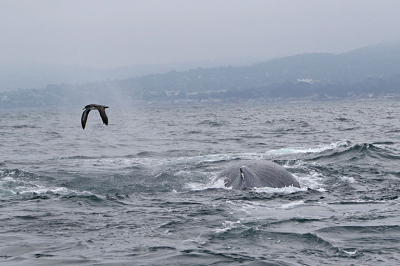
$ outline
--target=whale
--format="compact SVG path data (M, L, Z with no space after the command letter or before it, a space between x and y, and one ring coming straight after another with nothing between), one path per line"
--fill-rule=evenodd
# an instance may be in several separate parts
M289 186L300 188L300 185L293 175L283 167L271 161L257 160L248 160L246 161L236 162L232 164L219 174L215 181L223 179L225 187L240 190L247 190L252 188L269 187L274 188L291 187Z

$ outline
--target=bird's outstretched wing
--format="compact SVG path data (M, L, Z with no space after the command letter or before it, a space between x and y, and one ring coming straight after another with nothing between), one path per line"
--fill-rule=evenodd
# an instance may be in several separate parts
M98 108L98 110L102 119L103 123L107 125L108 125L108 118L105 112L105 108Z
M82 113L81 122L82 128L84 129L86 124L88 115L91 110L92 109L84 109L86 110ZM100 113L101 115L101 112ZM104 119L103 120L104 122Z

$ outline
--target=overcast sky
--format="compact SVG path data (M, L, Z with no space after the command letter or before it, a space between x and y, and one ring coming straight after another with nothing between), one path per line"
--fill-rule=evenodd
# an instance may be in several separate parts
M324 52L339 53L365 46L385 42L400 42L400 1L396 0L161 0L63 0L11 0L0 2L0 65L11 65L45 63L88 66L99 68L108 68L138 64L147 64L205 60L228 58L269 57L311 52Z

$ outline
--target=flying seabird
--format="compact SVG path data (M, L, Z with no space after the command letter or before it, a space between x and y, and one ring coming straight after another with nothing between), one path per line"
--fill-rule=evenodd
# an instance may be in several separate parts
M83 110L85 110L82 115L81 120L82 128L84 129L85 127L88 115L91 110L98 110L104 124L108 125L108 118L105 112L105 108L109 108L108 106L95 104L92 104L85 106Z

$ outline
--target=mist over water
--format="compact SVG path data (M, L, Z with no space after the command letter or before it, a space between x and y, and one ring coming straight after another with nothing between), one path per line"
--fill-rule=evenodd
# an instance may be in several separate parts
M81 110L48 109L0 111L0 234L0 264L9 265L178 265L374 265L398 265L400 258L400 234L399 189L400 165L399 124L400 110L398 102L366 102L283 103L260 105L243 105L123 108L112 106L107 110L109 126L103 125L97 111L90 112L85 131L80 126ZM283 166L297 178L302 188L260 188L249 191L232 190L212 181L232 161L251 160L271 160Z

